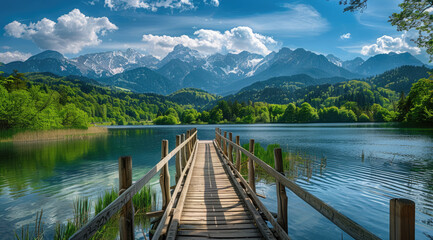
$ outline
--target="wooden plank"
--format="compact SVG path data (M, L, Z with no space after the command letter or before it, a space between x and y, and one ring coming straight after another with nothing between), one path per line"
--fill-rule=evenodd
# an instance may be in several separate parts
M287 214L288 208L288 199L286 193L286 191L284 185L280 184L278 180L277 179L276 184L277 202L278 210L277 221L278 223L287 234L288 232L288 212ZM281 148L275 148L274 151L275 170L284 175L283 163L282 154Z
M338 211L321 200L299 186L295 183L288 179L264 162L240 146L232 142L227 142L233 145L233 147L240 150L244 154L252 159L256 163L266 172L271 176L275 177L282 184L311 206L317 211L327 218L345 232L351 236L356 239L372 239L379 240L380 238L375 235ZM219 134L220 138L224 140L228 140Z
M270 239L276 239L273 234L267 226L267 225L263 220L252 203L250 199L246 196L245 192L243 192L242 188L239 183L236 179L230 169L225 168L230 178L231 178L234 185L238 190L242 199L246 204L246 205L250 212L253 216L254 221L255 221L258 228L263 235L264 238L269 240ZM224 164L222 166L227 167L227 162L220 154L220 159ZM219 151L216 152L219 153Z
M243 231L235 230L205 230L207 231L199 230L181 230L179 231L178 232L178 236L196 236L200 237L221 238L235 238L237 239L242 238L261 237L261 233L256 230Z
M222 239L220 238L216 238L200 237L184 236L180 236L176 238L179 240L213 240ZM240 238L240 239L257 240L262 240L262 238ZM227 238L222 238L225 239L235 239L237 238L233 238L225 237Z
M224 230L228 229L233 230L255 229L257 228L256 225L255 225L251 223L246 223L248 224L244 224L224 225L190 225L182 224L179 226L179 230Z
M229 224L231 225L236 224L240 224L253 223L255 222L251 219L229 219L227 220L218 220L220 221L214 220L205 221L187 220L182 220L182 224L193 225L224 225Z

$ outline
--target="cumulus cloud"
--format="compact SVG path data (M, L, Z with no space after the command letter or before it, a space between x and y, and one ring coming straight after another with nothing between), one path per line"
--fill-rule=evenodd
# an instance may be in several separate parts
M351 33L347 33L342 35L341 34L340 39L344 40L345 39L350 39L351 37Z
M421 49L415 46L411 46L411 44L409 44L407 35L406 33L401 35L401 37L393 37L385 35L377 39L375 44L367 45L363 46L361 50L361 55L367 55L386 54L392 52L399 53L408 52L414 55L418 55L421 53Z
M145 43L143 47L148 53L161 58L170 52L176 45L181 44L192 49L196 50L205 55L208 55L216 53L225 53L229 52L234 53L238 53L242 51L247 51L260 54L265 55L271 52L271 48L276 47L277 43L272 37L265 36L254 32L251 28L243 26L239 26L223 32L206 29L201 29L194 32L195 37L190 37L186 35L178 36L156 35L149 34L143 35L142 40Z
M193 0L106 0L104 5L112 10L119 10L132 8L133 9L145 9L153 11L157 11L159 8L172 9L187 10L195 8ZM219 5L219 0L201 0L205 3L218 7Z
M8 51L6 52L0 52L0 62L5 63L7 63L15 61L24 61L28 59L28 58L32 56L30 53L24 53L17 51L12 51L14 52Z
M56 22L46 18L44 18L36 23L24 24L17 21L13 21L4 27L7 34L13 37L31 40L41 49L49 49L56 50L63 53L77 53L85 47L98 45L101 41L98 37L105 35L107 31L118 30L117 26L110 22L107 17L103 17L97 18L85 16L77 8L67 14L60 16Z

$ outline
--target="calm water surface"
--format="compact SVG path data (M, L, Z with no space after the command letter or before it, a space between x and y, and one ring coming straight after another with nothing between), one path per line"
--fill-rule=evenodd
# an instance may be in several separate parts
M197 126L199 139L212 139L214 135L214 128L218 127L241 137L241 143L247 143L249 138L253 138L263 146L279 142L284 151L301 157L303 161L298 161L288 175L304 188L380 237L387 240L389 225L389 199L399 197L411 199L416 202L416 239L431 239L433 235L433 129L411 129L399 128L392 125L368 124L279 124L277 125L231 125L163 126L125 127L112 128L109 135L80 140L53 142L41 142L26 144L0 143L0 239L13 239L13 231L33 222L37 211L44 209L43 219L47 239L52 238L55 224L71 218L73 213L72 202L78 197L87 197L94 199L105 190L118 186L118 157L124 155L132 155L134 180L138 179L160 160L160 141L168 138L170 150L174 148L175 135ZM289 234L294 239L351 239L348 236L288 190L289 214ZM264 202L270 211L276 212L275 183L259 176L257 191L265 195ZM159 185L156 177L152 182L154 190L159 191ZM170 171L174 174L174 161L171 161ZM361 156L364 151L364 160Z

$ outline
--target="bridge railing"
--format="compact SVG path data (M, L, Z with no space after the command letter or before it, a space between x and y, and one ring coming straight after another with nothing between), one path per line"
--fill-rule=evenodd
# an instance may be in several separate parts
M227 132L222 133L221 129L215 128L215 142L217 146L227 160L227 163L243 184L245 189L258 207L272 225L280 238L288 238L287 231L288 220L287 217L287 197L285 188L287 188L345 232L356 239L381 239L363 227L299 186L284 176L282 153L280 147L274 150L275 169L270 166L260 159L254 156L254 139L250 139L249 150L244 149L240 144L239 136L236 136L236 142L233 142L233 138L232 133L229 133L229 138L227 138ZM411 240L415 239L415 206L414 202L406 199L390 199L390 239L407 239ZM269 175L276 179L278 212L276 219L266 208L257 197L255 189L255 163L259 166ZM248 156L248 183L240 173L241 154ZM233 160L233 150L237 151Z
M162 206L164 213L171 211L169 209L171 200L170 185L170 176L168 170L168 162L176 155L176 188L178 191L179 179L186 174L197 145L197 131L195 128L187 131L186 135L184 134L176 136L176 147L168 154L168 140L162 140L161 157L162 159L147 173L132 185L132 160L130 156L124 156L119 158L119 196L110 204L73 235L69 240L82 239L89 239L103 226L108 222L111 217L121 210L120 215L120 239L134 239L134 215L132 203L132 197L136 194L160 171L160 182L163 202Z

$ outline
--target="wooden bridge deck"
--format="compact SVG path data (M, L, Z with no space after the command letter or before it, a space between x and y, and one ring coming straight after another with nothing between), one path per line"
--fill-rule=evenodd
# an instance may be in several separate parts
M252 239L263 239L262 235L258 229L252 214L248 209L239 194L238 190L230 179L226 171L228 171L223 165L222 160L218 154L212 141L199 141L196 160L192 172L191 179L185 201L176 236L177 239L210 239L214 238L223 239L241 239L245 238Z

